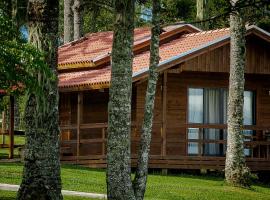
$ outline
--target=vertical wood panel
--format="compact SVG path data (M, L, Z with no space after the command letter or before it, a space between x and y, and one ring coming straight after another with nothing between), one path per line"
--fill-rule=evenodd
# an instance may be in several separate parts
M12 159L14 156L14 96L10 96L10 100L9 111L10 115L9 132L9 159Z
M162 95L162 156L166 156L166 139L167 121L167 72L164 72L163 80Z
M82 117L82 113L83 99L83 93L81 92L78 93L77 108L77 157L80 156L80 126Z

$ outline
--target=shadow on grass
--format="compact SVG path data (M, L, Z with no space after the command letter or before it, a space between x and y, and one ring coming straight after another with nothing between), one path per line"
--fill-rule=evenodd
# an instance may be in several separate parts
M63 169L67 169L82 170L86 171L99 172L104 172L104 173L106 172L105 169L97 169L85 167L79 165L75 165L74 163L74 165L70 164L62 164L61 167Z

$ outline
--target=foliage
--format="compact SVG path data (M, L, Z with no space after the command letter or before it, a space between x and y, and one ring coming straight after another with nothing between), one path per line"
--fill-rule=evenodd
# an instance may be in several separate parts
M51 73L48 67L44 61L44 53L40 52L36 48L29 44L22 38L20 33L16 30L15 26L12 21L1 8L0 11L0 72L0 80L1 90L5 90L9 94L16 94L20 93L24 91L30 91L42 95L42 87L38 87L42 85L37 78L37 74L42 74L49 78L54 78Z
M163 0L162 3L162 9L161 14L163 21L163 23L168 23L180 21L194 21L194 20L196 16L196 0Z

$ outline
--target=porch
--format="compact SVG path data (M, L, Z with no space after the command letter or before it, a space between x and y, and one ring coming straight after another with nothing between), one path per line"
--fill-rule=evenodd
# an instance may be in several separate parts
M108 123L89 123L91 124L69 125L61 126L61 159L63 163L74 163L94 168L106 168L106 145L107 131ZM167 155L166 141L167 137L161 137L161 139L152 138L152 144L159 144L159 151L155 149L151 148L149 168L174 169L208 169L223 170L225 162L225 155L219 155L213 156L205 155L205 144L211 144L226 145L226 140L211 140L203 139L203 130L207 128L223 130L226 129L226 125L215 125L192 125L193 128L199 128L199 139L186 139L181 142L181 148L186 148L186 155ZM253 134L248 136L244 136L245 149L250 153L246 157L247 166L253 171L259 171L270 170L270 130L263 127L253 126L245 126L244 130L252 130ZM132 167L136 167L137 151L140 138L139 137L139 133L138 124L132 123L132 146ZM188 146L190 142L198 144L199 155L188 155ZM183 126L187 131L189 129L190 125ZM160 155L155 153L160 151ZM153 125L158 127L158 124Z

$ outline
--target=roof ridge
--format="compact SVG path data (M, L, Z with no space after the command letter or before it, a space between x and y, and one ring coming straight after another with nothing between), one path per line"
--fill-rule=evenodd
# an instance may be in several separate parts
M185 24L180 26L179 25L175 26L174 25L172 29L167 30L161 34L160 33L161 40L171 37L176 34L183 32L183 35L186 31L190 32L195 31L200 31L200 30L193 26L190 26L189 24ZM151 41L151 32L149 36L144 36L143 38L139 38L137 42L136 40L133 45L133 51L137 51L142 48L141 46L149 45L148 43L152 42ZM111 52L107 52L94 58L89 61L92 62L98 62L102 60L108 60ZM80 40L72 42L70 44L66 44L72 46L83 41L89 39L86 37L85 37ZM150 27L141 27L136 29L133 31L147 29ZM62 64L61 62L58 66ZM106 33L104 32L99 32L102 33ZM79 60L78 63L80 62ZM72 63L74 62L69 62ZM64 63L67 64L69 63Z
M72 41L69 42L62 45L57 48L60 49L64 47L72 46L76 44L80 43L88 39L88 38L84 36L76 40Z
M219 32L227 31L230 29L227 27L225 28L223 28L211 30L203 31L195 33L192 33L184 34L183 37L189 37L199 35L207 34Z

